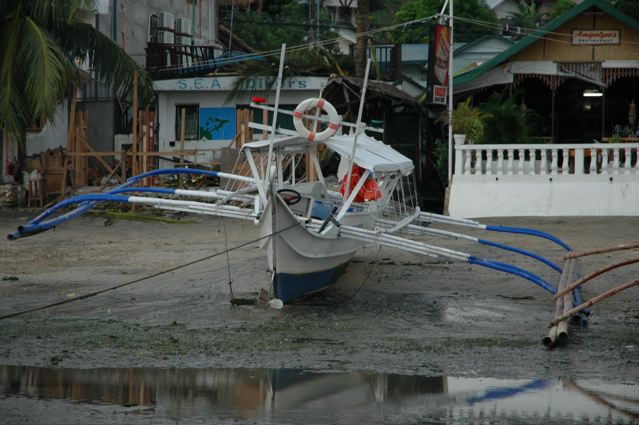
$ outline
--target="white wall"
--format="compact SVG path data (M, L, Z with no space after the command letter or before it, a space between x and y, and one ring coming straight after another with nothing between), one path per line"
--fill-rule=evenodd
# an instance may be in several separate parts
M448 210L451 216L463 217L531 216L639 216L639 162L636 155L639 148L639 143L612 143L608 144L524 144L502 145L455 145L455 169L452 181Z
M637 176L627 175L616 176L611 180L608 176L596 175L586 175L576 179L572 176L557 175L551 178L546 176L460 176L454 176L450 194L449 209L450 216L467 218L521 216L639 216L639 182Z
M217 21L216 8L217 0L204 0L196 2L188 2L184 0L109 0L108 13L101 14L99 25L101 31L108 35L127 51L138 63L145 65L145 49L147 45L149 14L164 11L174 14L176 18L185 18L193 21L193 12L192 5L195 4L195 38L203 39L207 45L215 44L217 40ZM115 27L116 34L112 34Z
M26 148L27 146L27 156L35 155L40 153L49 149L55 149L61 146L65 147L67 142L68 126L68 109L66 103L58 105L55 118L52 123L47 123L39 133L27 133Z

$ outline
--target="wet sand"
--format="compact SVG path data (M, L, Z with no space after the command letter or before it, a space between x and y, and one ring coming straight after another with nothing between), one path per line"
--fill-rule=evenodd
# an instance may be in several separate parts
M526 280L488 269L369 246L360 252L335 285L318 296L276 310L230 305L227 261L224 255L105 294L0 322L0 364L69 368L122 367L257 368L291 368L330 371L368 371L414 375L506 378L511 379L568 377L634 384L639 382L639 288L633 288L592 308L589 327L571 326L569 346L548 350L541 343L554 308L550 295ZM194 216L187 217L188 223L172 224L119 220L106 227L102 217L82 217L51 232L11 242L3 237L36 212L0 211L0 315L63 300L137 279L224 250L226 227L229 248L259 237L251 223ZM639 240L639 218L529 218L483 220L492 224L533 227L555 234L578 250ZM269 280L264 253L255 243L228 254L233 291L238 295L266 288ZM470 252L477 256L513 262L557 283L560 275L540 263L490 248L457 241L419 238L432 243ZM562 248L540 239L469 231L484 238L515 245L544 254L560 263ZM635 265L610 273L584 287L585 299L638 277L639 267ZM636 251L601 256L579 264L583 275L598 266L637 255Z

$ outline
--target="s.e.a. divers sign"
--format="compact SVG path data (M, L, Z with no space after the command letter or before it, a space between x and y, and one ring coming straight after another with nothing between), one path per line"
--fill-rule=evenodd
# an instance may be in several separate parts
M448 77L450 43L450 27L445 25L436 24L431 27L429 43L429 48L427 78L427 86L426 101L428 104L445 105L447 101L448 87L449 84Z

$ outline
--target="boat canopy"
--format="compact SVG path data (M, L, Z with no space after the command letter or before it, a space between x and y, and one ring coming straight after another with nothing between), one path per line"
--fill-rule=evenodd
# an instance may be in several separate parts
M358 136L354 162L359 166L373 172L399 172L403 175L408 175L413 171L414 167L412 161L388 145L369 136L363 133ZM343 157L350 158L352 152L355 136L351 135L343 135L341 136L334 136L327 140L319 143L323 143L329 148ZM274 142L274 147L280 147L296 149L307 148L311 142L298 136L276 138ZM249 149L255 151L268 148L270 143L268 139L245 144L243 149Z
M403 175L408 175L413 171L414 166L411 160L395 150L390 146L363 133L357 138L357 147L354 162L361 167L374 172L399 172ZM323 142L329 148L344 157L350 158L352 151L355 137L351 135L344 135L342 136L335 136Z

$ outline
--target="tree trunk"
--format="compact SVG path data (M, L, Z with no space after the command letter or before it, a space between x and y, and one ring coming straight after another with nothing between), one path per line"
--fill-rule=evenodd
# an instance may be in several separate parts
M364 76L366 65L366 55L367 37L365 34L368 30L368 22L369 0L358 0L357 6L356 27L357 36L355 50L355 54L356 76L360 77Z

